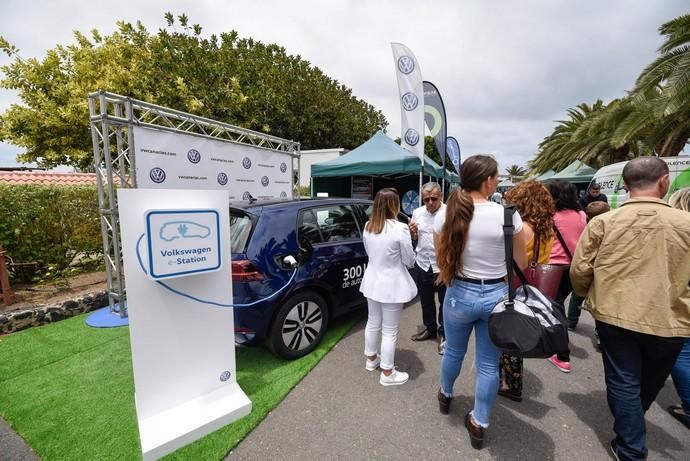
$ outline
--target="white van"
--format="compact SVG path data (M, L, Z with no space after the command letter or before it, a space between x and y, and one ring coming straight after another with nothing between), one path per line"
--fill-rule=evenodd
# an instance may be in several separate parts
M601 188L601 193L605 194L611 207L615 208L624 202L628 199L628 192L625 190L622 177L622 171L627 162L625 161L605 166L598 170L593 177L593 181L599 184ZM677 157L660 157L669 165L670 179L671 183L668 194L665 198L666 201L672 193L681 188L686 187L690 187L690 156L679 156Z

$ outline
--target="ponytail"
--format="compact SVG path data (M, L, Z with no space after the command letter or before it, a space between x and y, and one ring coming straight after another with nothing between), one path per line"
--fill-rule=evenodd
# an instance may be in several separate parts
M469 227L474 211L474 203L472 197L459 187L452 191L446 205L446 218L441 233L438 237L436 249L437 262L440 272L437 278L439 284L450 285L457 274L462 273L462 256L467 242Z

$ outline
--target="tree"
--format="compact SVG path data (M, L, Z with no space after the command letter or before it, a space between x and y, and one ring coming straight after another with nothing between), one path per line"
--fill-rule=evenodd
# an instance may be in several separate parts
M568 110L569 120L559 121L554 131L539 144L539 152L529 165L537 173L551 169L558 170L578 159L596 168L609 164L652 153L662 156L674 156L680 153L690 138L690 15L685 15L663 24L659 30L667 38L658 51L662 54L641 72L634 89L626 97L615 99L605 106L600 99L592 105L580 104L577 108Z
M385 116L371 105L355 97L350 89L329 77L300 56L289 55L284 48L274 44L264 44L249 38L241 38L233 31L204 38L200 25L190 25L185 14L175 20L172 14L165 13L167 27L152 35L140 24L117 22L118 28L112 35L102 36L94 29L89 36L75 31L76 44L58 45L49 51L43 60L22 58L16 48L0 36L0 49L14 59L9 65L2 67L5 76L0 82L1 87L18 91L22 104L14 104L0 116L0 140L26 148L18 160L48 167L64 164L83 169L90 167L93 159L86 94L100 89L300 142L302 149L341 147L352 149L368 139L374 132L387 126Z
M521 181L524 176L529 172L524 168L514 164L505 169L506 172L509 176L510 180L514 183Z

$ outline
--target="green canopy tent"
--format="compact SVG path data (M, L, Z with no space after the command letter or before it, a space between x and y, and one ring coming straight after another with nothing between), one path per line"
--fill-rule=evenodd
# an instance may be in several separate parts
M596 170L578 160L576 160L563 170L548 179L559 179L568 181L577 184L588 184L593 178L596 172Z
M420 161L417 156L398 145L382 131L378 131L368 141L344 155L328 161L311 165L312 195L325 191L331 196L366 196L367 178L369 178L369 195L373 197L374 192L384 187L395 187L402 193L411 190L418 190L419 184ZM423 174L425 181L430 180L440 181L442 177L442 168L425 155ZM457 174L446 170L446 182L453 183L458 181Z
M538 181L545 181L551 178L557 174L556 171L552 170L548 170L535 178L532 178Z
M420 167L419 158L397 144L382 131L378 131L368 141L346 154L331 160L311 165L311 172L312 178L321 177L331 177L365 175L379 175L409 173L419 173ZM423 175L441 178L442 168L425 156Z

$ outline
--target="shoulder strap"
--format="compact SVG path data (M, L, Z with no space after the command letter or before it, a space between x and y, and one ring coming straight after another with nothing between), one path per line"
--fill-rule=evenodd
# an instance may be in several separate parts
M564 240L555 223L554 224L554 230L559 241L562 247L568 256L571 262L572 262L573 256Z
M504 208L504 222L503 229L504 237L505 257L507 273L509 293L508 301L512 305L515 295L515 289L513 286L513 236L514 232L513 215L515 209L515 205L506 205Z

